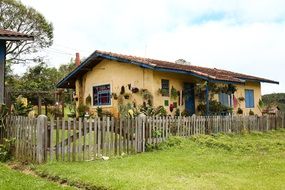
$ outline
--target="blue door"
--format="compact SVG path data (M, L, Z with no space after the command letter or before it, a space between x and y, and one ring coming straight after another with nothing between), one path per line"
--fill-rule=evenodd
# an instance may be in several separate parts
M191 115L195 114L195 97L194 88L194 84L190 83L184 83L184 90L185 104L185 108L188 114L189 113Z

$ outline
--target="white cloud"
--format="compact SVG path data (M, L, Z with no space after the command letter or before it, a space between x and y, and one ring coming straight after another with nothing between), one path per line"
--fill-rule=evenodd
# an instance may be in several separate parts
M284 34L285 30L285 13L283 9L285 1L279 0L205 0L201 1L177 0L161 0L153 1L149 0L139 1L125 0L117 1L99 0L95 1L91 0L78 1L62 0L58 1L54 0L21 0L26 4L30 5L42 12L48 20L53 22L55 29L55 45L48 52L51 65L57 65L68 62L74 53L78 51L85 57L97 49L144 56L146 47L146 55L154 58L172 60L183 58L190 61L195 65L223 68L269 78L280 81L282 85L264 85L263 93L285 91L285 80L282 76L282 70L285 60L284 50L285 42ZM65 54L54 53L54 49L59 50Z

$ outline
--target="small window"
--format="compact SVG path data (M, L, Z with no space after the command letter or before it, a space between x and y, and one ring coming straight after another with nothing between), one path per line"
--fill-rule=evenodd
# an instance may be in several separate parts
M111 97L110 84L106 84L106 85L93 86L93 106L98 106L111 105Z
M162 96L169 96L169 80L162 79L161 82Z
M219 101L222 105L230 107L231 106L230 99L230 95L229 95L225 93L220 93L219 96Z
M254 91L252 90L246 89L245 92L245 104L246 108L254 108Z

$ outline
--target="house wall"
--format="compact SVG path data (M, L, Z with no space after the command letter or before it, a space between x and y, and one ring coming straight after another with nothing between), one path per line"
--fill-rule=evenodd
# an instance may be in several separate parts
M247 82L244 84L235 84L237 90L234 94L234 95L237 100L237 105L233 107L233 114L237 114L238 108L241 108L243 111L243 115L248 115L251 109L254 113L254 114L261 115L262 115L262 113L258 106L259 102L260 99L262 98L261 93L261 86L260 82ZM241 97L245 98L245 92L246 88L248 90L253 90L254 92L254 108L246 108L245 104L245 100L241 101L238 99ZM215 93L214 98L215 100L219 101L219 95ZM221 85L221 83L217 84L220 85ZM231 104L234 105L234 103Z
M172 73L154 71L154 78L153 85L155 98L154 101L154 105L155 107L159 106L164 105L164 101L167 100L169 101L169 105L174 103L175 102L176 102L178 106L177 107L181 112L185 110L185 102L186 101L182 100L182 105L179 106L178 102L178 98L174 99L170 95L169 97L163 96L157 91L161 88L161 80L164 79L169 80L169 91L171 92L172 85L177 91L182 91L184 87L185 82L197 84L196 83L200 80L195 77L190 76L188 75ZM199 99L195 98L195 110L197 110L198 100ZM166 110L170 113L170 109L169 106L164 106Z
M246 82L245 84L241 85L237 85L237 90L235 94L234 94L236 98L243 97L245 98L245 89L254 90L254 108L246 108L245 104L245 100L243 101L238 101L238 105L234 110L235 114L237 111L239 106L242 109L244 114L246 115L250 114L249 113L251 109L255 114L260 115L262 115L261 111L258 107L259 103L259 100L262 98L261 93L261 86L260 82Z
M145 69L135 65L107 60L103 60L90 71L81 78L76 81L76 93L78 98L77 107L79 103L86 103L86 99L89 95L92 97L92 87L96 85L110 84L112 93L120 94L121 88L124 85L126 93L130 93L130 98L125 102L135 103L140 106L143 102L142 97L138 93L134 94L128 88L128 84L139 89L147 89L154 97L153 102L155 107L163 105L169 114L174 114L175 110L171 113L169 107L170 106L164 106L164 100L168 100L169 104L176 102L180 111L184 111L185 107L185 102L183 99L183 105L178 105L178 98L174 99L171 96L167 97L162 96L158 91L161 87L161 80L165 79L169 80L169 84L170 92L172 86L180 92L183 88L184 82L195 83L201 82L200 79L188 75L171 73L154 71L149 69ZM237 91L235 94L236 97L245 97L244 93L245 89L253 89L255 98L255 108L251 109L256 114L262 114L257 107L258 101L261 97L260 83L249 82L243 85L237 85ZM103 109L112 112L116 117L118 114L118 100L112 99L110 106L102 106ZM245 101L242 101L234 110L235 114L239 106L244 110L244 114L247 114L251 110L245 107ZM197 107L199 103L197 98L195 98L195 109L197 112ZM96 108L97 107L91 106L92 113L95 112ZM218 95L215 95L215 99L219 100ZM93 99L90 101L93 102Z
M141 96L137 93L135 94L130 91L127 84L131 84L131 87L136 87L140 89L146 88L150 91L152 91L153 70L150 70L141 68L137 66L125 63L119 63L114 61L104 60L83 76L83 83L81 93L76 89L76 93L80 93L83 101L81 102L86 103L86 98L90 95L92 99L91 102L93 102L92 91L92 87L96 85L111 84L111 92L120 95L121 87L124 86L126 93L130 93L130 98L125 102L134 102L138 105L142 104L142 100ZM110 106L102 106L103 109L111 112L115 115L119 114L118 113L118 100L114 100L114 98L112 98ZM95 106L91 106L93 112L95 112L96 108ZM77 84L79 89L79 80L75 83Z

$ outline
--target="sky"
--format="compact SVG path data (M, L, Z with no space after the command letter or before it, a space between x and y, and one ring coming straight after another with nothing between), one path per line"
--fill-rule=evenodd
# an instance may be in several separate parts
M52 47L43 51L49 65L57 67L61 64L68 63L73 56L74 59L76 51L80 53L81 57L87 57L97 49L112 52L171 61L182 59L189 61L193 65L224 69L271 79L279 81L279 85L262 83L262 94L285 92L285 45L285 0L279 0L159 0L83 0L79 1L71 0L21 0L24 4L33 7L44 15L48 21L52 22L54 27L54 43Z

